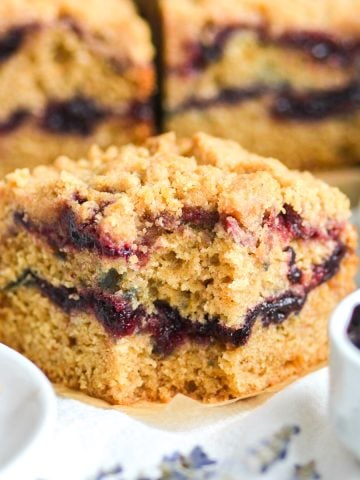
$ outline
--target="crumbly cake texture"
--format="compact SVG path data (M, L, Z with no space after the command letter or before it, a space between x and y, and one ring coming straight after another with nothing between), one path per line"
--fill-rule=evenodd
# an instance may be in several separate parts
M264 0L186 0L176 3L171 0L158 0L158 15L148 15L155 29L163 28L162 41L158 42L161 50L165 117L165 127L186 136L197 130L236 140L251 151L278 158L292 168L322 168L360 162L360 79L359 74L360 52L360 19L353 13L360 9L360 0L299 0L290 8L285 0L268 1Z
M103 0L88 0L85 9L83 0L2 0L0 6L0 175L19 167L29 167L53 161L56 156L64 154L77 157L85 154L94 142L102 146L142 141L153 133L153 116L152 99L155 89L155 77L153 65L153 50L149 28L139 16L131 0L107 0L105 8Z
M36 167L31 174L26 168L7 175L0 188L0 340L28 356L44 370L51 380L118 404L127 404L140 400L167 401L178 392L206 402L250 396L307 372L325 361L327 356L327 318L337 302L354 288L356 234L349 222L349 202L342 193L308 174L289 170L278 161L250 154L236 143L201 134L180 141L171 133L147 141L143 146L112 147L105 151L93 147L87 159L76 161L61 156L53 166Z

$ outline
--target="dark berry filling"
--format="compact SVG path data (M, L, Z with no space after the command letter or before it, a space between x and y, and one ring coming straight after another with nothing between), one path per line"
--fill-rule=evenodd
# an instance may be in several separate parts
M265 25L257 26L239 24L235 24L224 27L205 26L203 33L203 37L207 39L199 42L184 42L183 48L187 56L187 62L170 69L171 73L184 76L196 73L205 69L210 65L217 62L222 59L226 47L229 41L235 33L242 32L253 32L257 37L260 44L267 45L277 45L281 47L300 51L309 56L316 62L328 63L337 67L350 67L358 61L360 54L360 39L340 39L326 33L314 31L288 31L276 37Z
M255 243L252 235L240 226L235 218L220 214L215 210L206 210L201 207L184 207L180 217L176 217L166 212L156 217L145 215L143 219L143 225L139 230L143 234L133 243L116 243L100 229L97 215L102 214L108 202L94 210L93 217L85 223L79 222L71 206L67 204L60 208L55 223L48 223L36 224L23 212L15 212L14 221L29 232L43 237L54 250L61 253L64 249L87 250L92 251L102 256L127 259L136 254L141 265L146 263L158 238L165 233L175 232L183 226L200 229L211 232L219 222L236 243L247 245ZM263 222L286 242L295 239L307 240L312 239L332 239L336 241L339 237L339 229L333 228L323 233L312 227L304 225L302 217L290 205L285 204L281 212L277 216L265 215ZM286 250L291 253L288 278L292 284L301 282L301 273L295 265L295 254L290 247ZM327 269L331 269L331 264L322 266L322 272L318 269L315 273L321 276ZM73 200L80 204L87 200L74 193ZM345 246L341 246L340 253Z
M231 105L270 94L273 100L269 107L270 114L278 119L291 119L305 121L312 121L321 120L328 117L351 113L360 108L360 85L355 81L347 85L327 90L309 90L299 93L288 86L284 87L280 85L276 87L263 84L258 84L251 87L227 88L222 90L215 96L208 98L191 97L169 113L176 114L192 109L207 109L218 104ZM328 62L343 67L350 66L360 61L360 39L352 40L338 40L330 35L317 32L288 32L274 38L267 28L242 25L231 25L217 30L212 26L206 28L205 36L208 41L183 45L189 56L188 62L184 65L178 67L172 71L180 75L187 75L204 69L208 65L221 59L228 40L238 31L254 31L258 36L261 43L272 43L287 48L297 49L308 54L315 60L321 62Z
M78 311L90 311L94 313L96 317L110 334L116 337L120 337L133 334L138 324L138 311L132 309L131 304L125 298L109 294L97 289L87 289L80 291L74 288L70 288L62 286L55 286L45 280L40 278L34 273L29 270L22 275L21 280L18 284L35 287L54 304L68 314ZM10 284L7 288L14 288L14 284Z
M128 108L125 116L130 119L136 120L136 121L148 123L153 121L154 115L154 101L155 100L151 99L145 102L135 101L130 104Z
M7 61L11 57L16 54L23 44L28 33L36 27L36 25L25 25L23 26L13 27L0 36L0 63Z
M181 221L182 224L189 225L203 229L212 230L219 221L220 217L217 211L210 210L206 210L200 207L184 207L182 212Z
M293 313L299 313L306 302L307 293L298 294L290 290L279 296L266 300L254 308L247 316L246 321L249 322L255 321L257 317L261 316L264 326L268 326L271 324L280 324Z
M339 40L328 34L314 31L312 32L306 32L287 32L279 37L279 43L285 47L298 49L310 55L315 61L332 63L332 64L344 67L350 66L359 60L360 52L360 39L353 39Z
M6 121L0 122L0 134L6 134L11 132L15 130L24 124L30 115L29 111L25 109L18 109L9 116Z
M221 325L219 318L204 316L204 322L194 322L189 318L183 317L177 309L171 306L166 302L159 300L154 303L154 310L151 314L142 306L133 307L134 294L130 292L117 290L121 284L120 276L115 272L110 270L103 280L102 287L78 289L61 286L55 286L28 270L15 282L10 283L5 290L13 289L24 285L36 288L54 304L68 314L74 312L85 311L93 313L109 334L115 338L141 333L148 334L152 338L154 353L168 355L185 342L190 340L202 344L215 342L237 347L245 344L251 335L252 329L256 321L260 319L265 328L272 324L277 325L283 323L290 315L300 313L306 301L308 293L322 283L330 279L338 270L346 250L344 246L338 245L331 256L322 264L314 267L314 276L309 285L294 291L290 289L279 295L267 299L247 312L242 327L237 329Z
M277 95L271 108L271 113L275 118L284 119L292 119L305 121L308 120L321 120L330 117L351 113L360 108L360 84L353 83L345 87L322 91L323 90L298 93L291 91L291 89L285 90Z
M266 214L264 218L263 223L269 226L273 230L277 232L285 240L297 239L308 240L306 239L320 238L323 236L320 231L310 226L305 226L301 216L290 204L284 204L281 212L276 216ZM329 230L327 236L332 238L334 235Z
M291 284L296 284L301 283L303 275L301 270L296 266L296 254L293 248L289 246L289 247L285 248L284 252L289 252L290 256L289 264L288 279Z
M280 120L319 121L331 117L350 114L360 109L360 83L352 82L346 86L327 90L308 90L300 93L295 91L290 87L273 87L262 85L258 85L246 88L242 87L222 90L216 96L208 98L200 98L192 97L185 101L169 113L175 115L191 109L201 109L205 110L218 105L232 105L269 95L272 100L269 105L269 112L275 119Z
M296 238L301 238L303 239L307 237L307 233L304 227L302 218L294 209L291 205L285 204L282 212L278 215L277 219L276 228L280 230L286 231L291 237Z
M321 264L313 266L313 276L312 283L310 288L314 288L319 285L326 282L335 275L338 271L342 260L347 252L347 247L342 242L338 242L333 252L327 260Z
M95 251L101 255L120 258L128 258L134 254L134 249L129 245L125 243L121 245L115 245L113 241L100 233L95 218L95 213L93 220L81 225L77 220L75 214L70 207L65 206L60 213L56 223L37 225L30 220L27 215L21 212L16 212L14 215L15 222L23 227L31 233L38 234L45 238L49 244L55 249L59 251L67 247L72 247L78 250L85 249Z
M153 119L152 104L151 100L142 103L137 101L131 102L123 112L117 113L96 103L93 99L79 95L68 100L60 101L50 101L37 121L40 128L52 133L62 135L76 135L84 137L93 134L100 123L112 117L114 118L125 119L131 122L138 122L151 123ZM7 119L0 123L0 134L10 133L35 116L28 109L20 108L11 113Z
M148 253L143 253L140 247L145 246L151 248L155 243L158 237L165 232L174 232L183 225L208 230L212 230L219 220L219 215L217 211L208 211L198 207L185 207L179 219L165 212L160 216L155 218L147 216L143 218L145 228L139 229L146 232L132 245L127 243L117 244L110 238L101 232L96 217L102 209L94 211L93 217L86 223L80 223L70 205L65 205L60 209L56 222L45 224L36 224L23 212L15 212L14 221L31 233L41 235L57 252L69 247L78 250L84 249L97 252L99 255L127 259L135 254L143 264L148 259ZM81 204L86 201L75 194L73 199Z
M357 305L354 309L352 315L347 332L349 337L351 341L356 347L360 349L360 305Z
M124 298L108 294L93 292L85 293L86 302L89 309L92 309L97 319L101 322L105 329L115 337L120 338L124 336L128 336L134 334L139 327L144 314L140 308L134 310L131 305L131 303Z
M91 135L98 125L108 116L108 112L103 108L97 105L94 100L81 96L77 96L70 100L60 101L54 101L49 103L45 111L41 124L44 129L59 134L72 134L84 136Z
M178 347L185 342L186 338L191 334L192 328L192 322L186 318L182 317L178 311L165 302L158 301L155 305L156 307L156 312L147 319L146 331L150 334L154 341L154 352L160 354L166 355L169 354Z
M195 109L204 110L217 105L228 105L237 104L242 102L260 97L266 93L266 88L261 85L257 85L247 88L225 88L219 91L219 92L215 97L203 98L191 97L186 100L174 110L169 113L173 114L178 114L186 111L190 109Z
M188 58L187 62L171 70L174 73L185 76L204 69L208 66L220 60L223 56L225 48L227 43L234 33L245 27L241 27L236 25L223 28L216 31L205 31L206 36L212 36L211 40L204 41L196 43L194 42L185 42L183 47L186 52Z
M151 315L141 306L134 309L126 294L118 295L107 293L99 289L85 289L81 291L63 286L55 286L28 270L17 281L8 285L7 290L23 285L36 288L54 304L68 314L74 312L85 311L92 312L110 335L119 338L141 332L149 334L153 341L154 353L168 355L187 340L192 340L199 343L218 342L235 346L244 345L250 336L253 325L257 318L261 318L264 326L268 326L272 323L278 324L283 322L290 314L300 312L306 298L289 291L276 298L270 299L257 306L247 314L243 327L236 329L226 327L221 325L218 318L205 318L205 323L193 322L188 318L181 316L177 309L162 301L155 302L155 310Z

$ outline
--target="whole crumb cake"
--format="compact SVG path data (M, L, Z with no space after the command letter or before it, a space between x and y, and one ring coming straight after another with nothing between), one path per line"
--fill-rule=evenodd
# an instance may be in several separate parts
M343 194L307 173L291 171L277 161L251 154L232 141L225 141L200 133L180 142L170 133L149 140L142 146L112 147L105 151L93 147L87 159L76 161L60 156L53 166L36 167L32 173L25 169L9 174L0 185L0 341L22 352L42 368L51 380L118 404L127 404L140 400L167 401L178 392L206 402L250 396L307 372L327 359L327 318L336 303L354 288L356 234L349 222L349 202Z
M360 0L298 0L289 6L289 0L184 0L177 2L166 0L151 2L139 0L145 10L149 10L149 4L157 3L158 9L157 16L154 5L149 15L157 33L162 28L161 45L165 118L165 126L185 136L199 130L237 140L247 148L260 154L275 156L291 167L302 168L327 167L360 162L360 16L356 14L360 9Z
M105 0L87 0L86 4L81 0L0 0L0 176L16 167L27 167L52 161L59 154L78 156L85 154L93 142L105 146L143 140L153 132L153 117L152 98L155 88L154 84L153 51L148 27L138 14L130 0Z

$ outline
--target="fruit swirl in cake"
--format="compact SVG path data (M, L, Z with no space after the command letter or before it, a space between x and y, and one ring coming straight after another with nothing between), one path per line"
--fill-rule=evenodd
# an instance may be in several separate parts
M151 311L137 300L137 291L121 289L121 277L115 269L110 269L97 284L91 287L68 287L61 285L55 286L30 269L25 270L18 279L4 287L7 291L23 286L36 289L67 314L83 311L93 314L113 339L144 332L152 337L154 353L167 355L180 345L189 340L201 343L218 342L233 347L244 345L250 337L255 323L259 318L265 328L274 323L279 325L291 315L300 313L310 292L336 275L349 249L341 239L342 226L331 223L325 232L304 223L302 218L291 205L285 204L278 215L265 214L262 226L267 229L273 241L283 243L288 265L286 272L288 286L283 292L272 295L248 309L238 328L223 325L219 317L206 314L199 320L183 316L176 307L159 298L154 301ZM123 258L127 263L132 256L137 256L139 269L145 268L153 252L158 248L157 241L161 236L187 228L205 231L210 233L219 228L225 232L233 242L246 246L257 241L239 223L234 217L215 211L208 211L200 207L185 207L180 217L176 217L164 212L156 218L143 218L144 228L138 228L143 233L133 244L112 242L101 230L95 219L109 204L102 205L100 210L94 211L94 219L80 224L70 205L63 204L54 223L40 224L32 221L26 213L18 211L13 215L16 226L37 237L51 247L57 255L66 261L66 252L85 250L93 254L115 259ZM329 247L329 253L322 261L311 266L311 274L305 276L297 264L296 252L292 246L294 242L318 242ZM87 200L74 194L74 202L82 203Z

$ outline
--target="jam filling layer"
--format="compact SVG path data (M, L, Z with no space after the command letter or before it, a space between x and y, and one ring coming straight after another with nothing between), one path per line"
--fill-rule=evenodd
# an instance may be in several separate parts
M234 347L245 345L251 335L255 323L259 318L265 328L273 324L281 324L291 315L300 313L306 301L309 292L335 275L346 252L346 247L339 243L328 259L322 264L313 266L314 278L307 287L301 283L302 274L298 275L297 289L290 289L278 296L270 297L248 310L241 328L230 328L221 324L219 317L210 317L205 315L202 322L193 321L189 318L183 317L176 308L161 300L155 301L153 310L150 314L142 305L133 308L132 303L134 292L123 292L114 294L111 288L104 289L105 284L92 289L84 289L80 290L63 286L55 286L28 270L15 282L8 285L4 291L8 291L23 286L35 288L66 314L81 312L87 312L94 315L111 337L116 339L141 333L149 335L152 340L154 354L168 355L187 341L193 341L201 344L218 343ZM290 264L289 275L294 266Z
M205 69L210 65L221 60L223 56L228 43L235 34L243 32L251 32L256 35L258 43L262 46L272 45L298 51L309 56L313 61L329 64L336 67L351 67L359 61L360 53L360 39L341 39L325 32L311 31L289 31L276 36L265 26L254 26L242 24L235 24L224 27L204 27L203 36L207 38L206 42L184 42L183 48L187 55L187 61L181 65L169 69L169 73L184 76L195 74Z
M102 233L96 220L96 216L108 205L105 204L94 211L93 218L84 224L80 223L71 207L65 204L61 209L56 222L45 224L36 224L23 212L15 212L14 217L15 223L26 229L30 233L38 235L43 239L53 248L58 251L68 248L78 250L87 250L106 257L127 259L136 254L144 263L148 256L158 237L167 232L173 232L186 225L196 229L211 231L220 220L220 216L217 211L209 211L196 207L185 207L182 212L182 216L178 218L166 213L154 218L149 216L143 218L145 232L134 244L124 243L116 243L110 238ZM85 200L75 196L77 201L81 203ZM145 227L146 223L152 226Z
M338 271L342 260L347 252L347 247L339 240L340 236L341 226L333 226L324 232L305 224L301 216L287 203L278 215L266 214L262 224L266 226L285 242L290 243L293 239L304 240L333 241L335 246L331 254L322 263L313 265L311 278L304 281L304 275L296 263L296 253L290 245L283 250L288 253L288 271L289 289L278 295L270 297L248 310L240 328L236 329L222 325L219 318L206 316L198 322L182 316L177 309L160 299L154 303L154 307L150 314L142 304L134 309L133 304L138 301L134 291L121 291L119 284L119 274L112 268L96 287L79 290L62 286L55 286L30 271L26 271L18 281L9 285L8 289L14 288L20 284L36 288L66 313L85 311L94 314L111 336L117 338L138 333L147 333L152 339L155 352L164 355L170 354L175 348L188 340L200 342L218 342L232 346L244 345L250 337L254 323L260 318L264 326L282 323L292 314L298 314L306 302L308 294L314 289L334 276ZM207 211L198 207L190 207L184 208L181 216L177 218L165 213L156 218L151 218L149 229L139 241L137 245L116 245L108 238L104 238L98 228L95 215L102 212L106 205L105 203L87 224L79 224L71 208L65 204L56 223L41 226L34 224L23 211L15 213L15 222L21 227L47 241L61 255L65 246L79 251L85 249L101 255L126 259L133 254L139 255L138 245L153 246L159 235L180 229L187 225L193 228L207 231L210 235L216 225L221 224L233 241L241 244L252 241L233 217L220 215L215 211ZM75 200L81 203L87 200L75 194ZM146 261L151 252L149 248L142 260Z
M258 85L251 88L232 88L221 90L216 96L204 99L192 97L187 100L175 109L169 113L172 115L177 115L192 109L203 110L222 105L228 105L232 106L249 100L269 97L269 104L268 109L269 115L278 120L319 121L329 118L351 114L360 109L360 84L355 82L342 87L325 90L310 90L302 92L296 92L290 87L280 87L278 88Z
M109 119L117 117L132 122L152 122L153 115L152 108L152 101L144 102L133 101L122 111L118 113L100 105L94 99L80 95L78 95L68 100L60 101L50 101L40 116L37 120L38 127L45 131L60 135L76 135L84 137L91 135L101 123ZM19 128L32 118L35 118L31 111L23 108L19 108L10 115L7 120L0 122L0 134L7 134Z
M177 217L165 212L156 217L146 216L142 219L141 236L131 244L126 242L115 242L106 234L101 231L98 220L109 203L105 203L93 211L93 216L85 224L79 221L71 205L65 203L59 208L56 218L53 223L35 223L25 211L18 211L14 213L14 223L32 234L37 235L56 251L61 253L65 250L73 250L77 251L86 250L104 257L128 259L135 254L142 264L146 263L157 240L163 234L175 232L186 226L207 232L211 235L217 225L221 226L236 243L249 246L253 245L255 240L253 235L239 224L235 218L214 210L208 210L195 206L183 208L181 216ZM284 204L282 211L277 215L264 214L263 226L266 226L284 241L289 242L294 239L308 240L306 239L333 240L338 241L340 231L333 227L324 232L304 224L302 217L288 204ZM81 204L87 201L76 193L72 196L74 201Z

